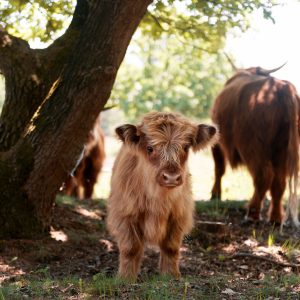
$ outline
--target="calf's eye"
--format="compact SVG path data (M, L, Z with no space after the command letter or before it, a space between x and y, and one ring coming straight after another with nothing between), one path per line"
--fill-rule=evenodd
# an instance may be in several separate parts
M153 147L149 146L148 145L146 149L148 154L151 154L153 151Z
M183 147L183 148L185 152L189 152L188 151L190 147L190 145L188 144Z

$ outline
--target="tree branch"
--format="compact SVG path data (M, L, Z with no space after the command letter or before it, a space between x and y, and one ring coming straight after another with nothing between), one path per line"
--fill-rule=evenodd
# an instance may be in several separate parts
M28 42L19 38L15 37L11 35L7 32L0 26L0 70L6 77L6 75L14 65L18 65L27 56L32 56L32 51L29 46Z
M72 50L77 41L81 29L84 25L89 11L87 0L78 0L71 23L65 34L52 43L47 49L31 49L26 41L12 36L4 31L0 31L0 67L6 79L6 97L0 120L0 151L6 151L16 143L35 112L47 96L54 82L57 80L68 60ZM20 107L17 111L13 108Z
M147 14L151 17L161 30L167 32L168 30L164 28L160 22L160 21L155 15L148 11L147 10Z

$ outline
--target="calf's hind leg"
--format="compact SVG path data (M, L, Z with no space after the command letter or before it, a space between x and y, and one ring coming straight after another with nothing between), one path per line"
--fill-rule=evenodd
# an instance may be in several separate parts
M212 147L212 151L215 167L215 181L212 190L211 195L211 199L221 199L221 180L223 175L224 175L226 167L225 157L223 152L219 144L216 144L216 145Z

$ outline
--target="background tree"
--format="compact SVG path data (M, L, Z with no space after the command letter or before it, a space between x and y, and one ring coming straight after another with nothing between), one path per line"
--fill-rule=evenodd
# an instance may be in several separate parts
M192 44L183 43L174 36L163 33L160 38L154 39L150 39L142 35L133 39L132 46L129 55L121 67L110 99L111 103L119 106L130 120L134 120L142 114L150 110L172 110L179 111L188 116L196 118L204 118L208 116L210 107L213 100L228 76L232 72L231 67L222 51L216 53L203 51Z
M62 182L73 167L81 151L87 134L110 95L118 69L121 63L132 35L142 19L151 0L78 0L73 15L72 20L67 30L44 49L32 49L26 40L30 37L43 41L55 38L55 33L64 27L65 16L70 16L73 6L73 1L41 1L5 0L0 3L0 18L2 27L0 31L0 71L5 78L5 100L0 119L0 238L38 237L48 232L51 221L51 212L56 193ZM272 0L261 1L249 0L244 4L227 0L195 1L181 1L163 0L157 1L151 6L142 26L143 33L158 36L163 32L171 33L175 30L184 39L198 39L200 48L202 42L206 49L218 47L224 38L227 30L233 26L245 27L245 16L254 9L261 7L268 13ZM37 21L36 16L41 17L43 21Z
M160 1L149 7L148 12L141 23L139 32L134 37L127 57L120 70L110 99L114 104L118 104L130 120L136 119L140 115L152 109L159 110L177 110L189 116L199 118L208 117L209 109L214 98L232 72L231 66L223 52L227 32L233 27L245 31L250 25L248 15L256 9L260 8L264 16L274 21L271 15L271 10L276 1L249 1L241 3L232 1L192 1L183 6L187 1Z

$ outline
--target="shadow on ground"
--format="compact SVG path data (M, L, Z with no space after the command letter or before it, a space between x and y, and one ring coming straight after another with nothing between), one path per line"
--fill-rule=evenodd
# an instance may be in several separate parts
M299 232L291 228L285 228L284 234L280 235L278 229L267 223L251 224L243 223L246 201L231 201L217 202L199 201L196 206L195 227L191 234L185 238L181 251L181 270L183 278L179 280L159 277L157 271L159 251L153 247L146 250L140 277L136 284L125 283L117 280L114 276L117 272L118 256L117 248L105 228L106 209L104 200L89 200L79 201L75 199L59 196L54 209L51 236L40 240L18 240L0 241L0 299L169 299L299 299L300 285L300 269Z

